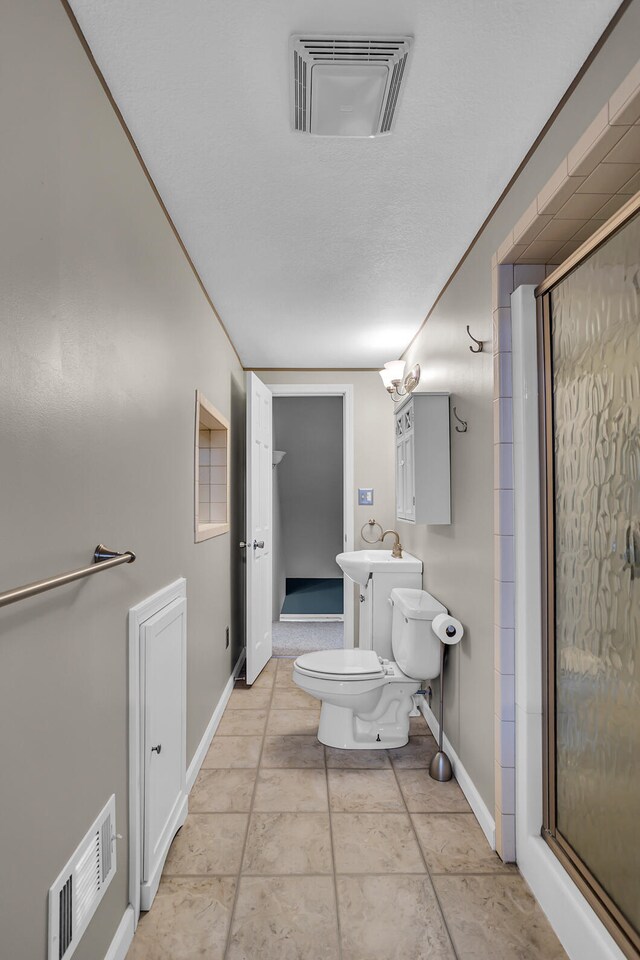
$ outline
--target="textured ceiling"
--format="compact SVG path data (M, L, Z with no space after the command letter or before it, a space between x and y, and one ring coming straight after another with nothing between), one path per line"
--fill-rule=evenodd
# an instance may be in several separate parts
M397 0L117 0L72 0L72 7L164 201L246 367L371 367L398 355L405 348L474 235L618 6L618 0ZM415 39L394 134L373 140L314 138L290 131L287 45L290 34L299 32L412 35Z

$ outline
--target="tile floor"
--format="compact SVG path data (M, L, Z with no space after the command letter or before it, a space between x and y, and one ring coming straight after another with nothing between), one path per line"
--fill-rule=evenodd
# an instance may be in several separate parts
M413 719L409 745L397 750L347 752L324 747L315 739L320 705L297 688L291 678L292 660L272 660L252 688L236 688L190 795L188 820L173 842L152 911L142 916L127 960L469 960L560 960L566 955L516 869L502 863L490 849L457 783L435 784L425 770L436 745L422 717Z

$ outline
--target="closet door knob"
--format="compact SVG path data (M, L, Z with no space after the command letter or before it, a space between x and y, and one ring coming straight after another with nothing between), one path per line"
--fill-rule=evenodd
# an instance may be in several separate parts
M260 541L254 540L253 543L253 549L264 549L265 544L264 541Z
M160 755L162 747L162 746L163 745L159 744L156 746L151 748L151 752L155 752L159 755Z

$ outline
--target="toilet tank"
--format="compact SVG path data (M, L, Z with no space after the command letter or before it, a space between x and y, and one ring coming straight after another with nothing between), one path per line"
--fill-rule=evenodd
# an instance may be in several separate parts
M405 675L418 680L431 680L438 676L440 671L440 642L432 630L431 623L436 615L448 612L446 608L430 594L423 590L407 588L396 588L391 591L390 601L393 609L392 620L392 642L393 658Z

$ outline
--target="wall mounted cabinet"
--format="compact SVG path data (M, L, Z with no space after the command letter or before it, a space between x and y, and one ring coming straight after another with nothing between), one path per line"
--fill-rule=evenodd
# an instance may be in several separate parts
M450 470L450 440L449 395L444 393L422 393L410 395L395 411L396 471L396 518L412 523L442 525L451 523Z

